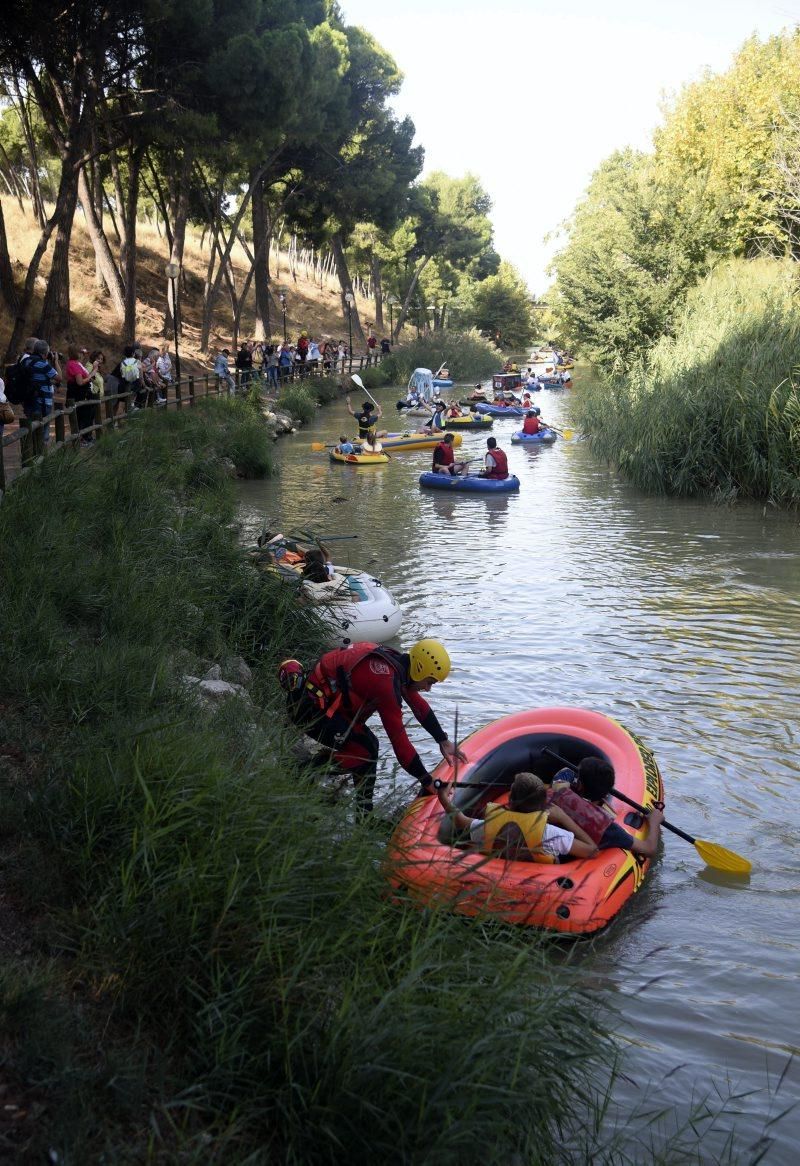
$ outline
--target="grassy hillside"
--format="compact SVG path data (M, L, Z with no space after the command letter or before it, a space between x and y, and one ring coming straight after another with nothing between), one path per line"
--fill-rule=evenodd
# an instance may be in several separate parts
M95 285L95 264L93 248L78 211L72 237L71 294L74 339L89 348L102 347L114 355L121 343L121 326L110 307L107 296ZM293 280L286 255L281 253L278 264L271 254L271 274L275 287L283 283L291 289L287 298L287 331L291 340L305 327L313 336L328 335L334 339L347 339L347 321L342 316L338 287L332 279L320 287L305 276L302 267ZM147 344L161 344L166 297L166 281L162 271L168 259L167 240L146 222L138 223L138 288L137 339ZM209 255L208 239L204 245L199 233L188 231L183 265L187 290L182 302L183 330L180 355L189 361L187 369L208 364L199 348L203 286ZM2 201L12 262L18 289L22 286L27 267L39 237L39 229L31 213L22 213L17 203L5 196ZM231 344L232 311L224 289L218 297L211 336L211 352ZM50 263L50 253L44 257L37 281L35 299L29 322L32 326L38 318ZM237 287L241 289L249 267L242 248L237 244L232 255ZM0 351L5 352L13 322L6 307L0 303ZM251 338L254 322L252 287L242 322L241 339ZM357 296L357 306L363 326L374 322L374 302ZM279 309L273 313L273 338L282 339L282 316ZM61 348L69 337L48 337Z

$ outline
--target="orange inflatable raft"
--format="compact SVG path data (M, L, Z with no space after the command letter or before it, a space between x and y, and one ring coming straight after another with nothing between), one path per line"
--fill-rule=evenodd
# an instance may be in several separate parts
M415 799L391 836L385 873L395 891L407 893L420 904L446 904L461 915L498 917L504 921L578 935L591 935L609 924L632 895L641 887L651 862L618 848L599 851L594 857L557 864L510 861L451 844L452 824L435 796ZM639 739L612 718L596 712L564 707L524 711L495 721L460 743L469 760L458 768L458 789L451 791L452 801L466 816L477 816L488 801L504 801L515 773L531 770L548 782L562 766L547 750L575 765L585 756L599 756L614 765L616 788L646 808L663 798L663 783L654 755ZM634 836L645 838L648 828L644 817L616 798L610 800L616 821ZM443 761L434 772L434 777L451 781L452 769Z

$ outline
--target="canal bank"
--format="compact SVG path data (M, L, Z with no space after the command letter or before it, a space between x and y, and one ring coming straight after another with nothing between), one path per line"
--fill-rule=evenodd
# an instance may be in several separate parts
M625 1074L615 1089L623 1113L665 1104L687 1119L702 1097L744 1093L703 1148L722 1157L725 1131L735 1126L742 1155L767 1132L769 1162L790 1163L799 1126L794 1111L764 1130L798 1091L793 1056L800 1044L793 1007L797 944L793 921L797 890L796 841L800 819L794 794L800 770L793 747L794 697L800 678L800 554L795 517L759 506L728 507L642 495L597 461L578 438L538 451L510 446L515 421L495 421L492 430L521 480L520 495L500 498L438 497L418 490L418 475L429 466L430 453L397 454L386 467L335 467L309 444L336 438L347 416L336 403L279 448L279 477L267 483L242 485L240 516L253 533L267 516L276 529L291 522L329 533L358 533L349 560L380 575L404 608L403 646L423 634L441 637L454 657L453 674L433 700L445 727L451 731L457 706L462 735L513 708L565 704L602 709L642 736L655 751L666 779L668 818L691 832L734 849L754 861L749 883L730 883L704 870L692 848L669 836L649 884L609 934L577 955L590 981L620 1013L619 1036L626 1048ZM543 416L561 428L570 421L568 394L539 394ZM410 797L414 783L385 769L380 785L389 808ZM485 435L464 435L462 452L479 459L485 447ZM398 391L382 390L377 394L390 429Z

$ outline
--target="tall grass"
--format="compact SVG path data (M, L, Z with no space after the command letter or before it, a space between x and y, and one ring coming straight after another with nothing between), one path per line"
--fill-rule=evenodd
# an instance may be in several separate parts
M798 393L798 344L800 325L795 265L790 262L736 260L719 268L690 294L673 337L664 337L624 380L588 386L577 400L575 419L590 436L593 448L643 489L681 495L710 494L726 500L748 497L790 507L800 504L800 397Z
M383 846L374 826L354 826L346 805L329 805L294 761L274 682L275 662L290 653L308 661L322 648L320 631L277 582L258 574L235 543L233 488L220 459L244 450L254 469L260 423L237 401L222 401L168 418L143 417L86 456L52 456L16 484L0 508L0 586L5 602L0 652L8 765L0 777L3 884L36 937L25 957L6 962L0 978L5 1076L37 1103L37 1118L23 1127L28 1160L164 1162L409 1163L558 1162L561 1121L579 1123L592 1108L614 1054L598 1032L595 1006L566 968L553 969L547 945L529 936L387 901L380 868ZM251 697L206 712L194 703L181 678L242 655L254 671Z

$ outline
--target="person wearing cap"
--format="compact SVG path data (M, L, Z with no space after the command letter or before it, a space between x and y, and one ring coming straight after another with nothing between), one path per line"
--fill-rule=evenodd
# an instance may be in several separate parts
M229 393L233 394L235 390L235 382L229 368L228 360L230 353L229 349L225 348L215 358L213 371L217 378L227 384Z
M443 430L446 405L444 401L440 399L436 399L433 403L433 412L430 418L425 423L424 427L432 432L438 432Z
M323 654L306 676L301 698L286 703L292 717L304 732L331 750L335 763L345 772L352 774L360 814L371 812L379 751L378 739L365 723L377 712L401 767L420 782L424 793L433 793L433 780L403 726L403 703L409 707L415 718L439 746L443 758L451 764L456 760L465 761L465 754L452 743L422 694L447 678L452 664L444 646L434 639L422 639L406 653L369 642L358 643ZM279 669L280 684L287 690Z

